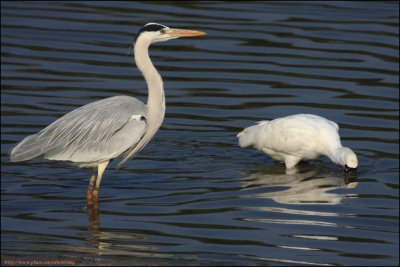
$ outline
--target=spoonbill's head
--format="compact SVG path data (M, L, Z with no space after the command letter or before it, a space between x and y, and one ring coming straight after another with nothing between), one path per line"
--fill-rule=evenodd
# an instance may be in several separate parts
M356 155L350 148L344 147L342 150L342 162L346 171L349 171L357 169L358 165L358 160Z

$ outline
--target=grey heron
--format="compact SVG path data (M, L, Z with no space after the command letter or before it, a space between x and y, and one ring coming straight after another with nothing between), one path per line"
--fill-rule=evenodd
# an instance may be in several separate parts
M350 148L342 146L338 132L339 126L334 122L317 115L309 114L296 114L289 116L280 118L269 121L261 121L256 125L248 127L236 135L238 136L240 147L247 147L251 146L276 160L284 162L287 169L292 169L302 160L308 160L315 159L322 155L330 158L333 162L342 166L347 170L357 169L358 163L357 156Z
M93 172L86 193L88 203L98 199L99 189L103 174L110 160L122 156L118 168L148 143L161 126L165 113L165 104L163 84L162 78L152 63L148 51L149 47L152 43L165 41L181 37L187 37L204 36L205 32L170 28L164 25L153 23L148 23L139 30L134 45L134 53L136 65L143 75L146 81L148 89L148 100L146 104L131 96L114 96L87 104L68 113L55 121L39 132L27 137L11 150L10 157L12 162L26 161L41 156L45 159L72 162L80 167L93 167Z

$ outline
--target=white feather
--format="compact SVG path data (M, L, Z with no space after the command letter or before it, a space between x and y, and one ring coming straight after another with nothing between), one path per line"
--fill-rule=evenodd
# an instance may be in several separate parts
M276 160L285 162L287 168L292 168L301 160L308 160L315 159L322 155L328 156L334 162L341 165L356 168L358 164L357 158L352 150L342 147L338 132L339 128L336 123L319 116L310 114L297 114L269 121L262 121L255 125L246 128L237 135L240 147L252 147L268 155L272 158Z

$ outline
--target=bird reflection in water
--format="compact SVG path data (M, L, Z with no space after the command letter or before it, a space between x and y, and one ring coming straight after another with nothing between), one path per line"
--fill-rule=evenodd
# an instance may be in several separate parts
M278 203L285 204L340 204L344 197L356 197L348 194L346 195L328 192L340 188L345 188L349 189L354 188L359 184L356 181L356 173L336 172L331 169L325 167L319 166L314 167L306 163L294 171L282 173L281 165L277 164L273 166L264 167L255 171L254 173L247 175L244 179L244 187L248 188L259 187L287 187L287 189L257 194L253 194L252 197L261 198L269 198Z
M89 245L80 248L76 248L76 250L81 251L83 250L94 255L113 255L135 257L148 258L154 259L161 258L166 258L165 254L159 252L159 247L148 243L149 237L145 235L134 233L129 229L117 229L113 230L113 228L102 229L100 228L99 209L92 206L87 212L89 223L88 232L87 230L85 239ZM128 262L124 265L133 265Z

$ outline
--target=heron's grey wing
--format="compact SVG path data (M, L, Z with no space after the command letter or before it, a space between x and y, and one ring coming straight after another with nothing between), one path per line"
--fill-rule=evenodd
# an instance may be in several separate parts
M136 144L145 132L146 128L146 106L141 102L133 97L125 96L115 96L91 103L74 110L60 118L38 133L27 137L11 151L11 161L24 161L42 155L47 159L62 160L67 160L84 163L93 162L99 162L117 157L125 151Z

